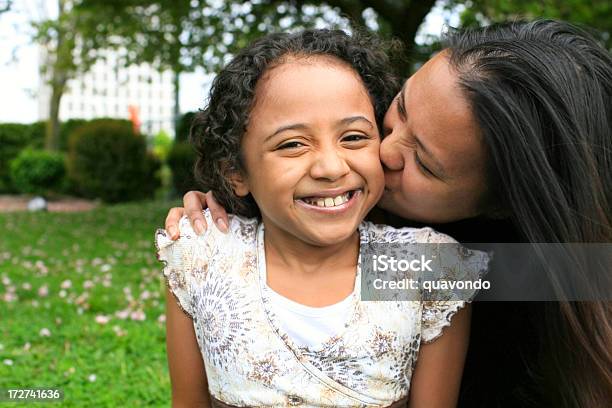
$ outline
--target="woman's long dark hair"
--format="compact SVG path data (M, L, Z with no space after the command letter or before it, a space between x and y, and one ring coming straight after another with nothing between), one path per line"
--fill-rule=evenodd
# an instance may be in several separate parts
M507 212L524 240L531 243L612 242L612 56L587 33L569 23L547 20L519 22L471 30L453 32L446 38L450 64L457 73L460 85L472 108L490 154L489 174L495 202ZM610 302L562 302L547 304L546 318L541 328L545 356L542 363L546 381L541 386L549 388L549 405L561 407L608 407L612 400L612 308ZM585 267L585 276L591 272Z

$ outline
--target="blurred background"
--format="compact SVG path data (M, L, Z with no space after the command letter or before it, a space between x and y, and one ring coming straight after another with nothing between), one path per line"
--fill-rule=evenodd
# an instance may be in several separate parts
M448 27L475 26L514 19L544 17L564 19L588 27L609 50L612 45L612 3L608 0L464 0L383 0L271 1L171 0L0 0L0 197L0 388L60 387L65 393L64 406L168 406L171 398L165 351L164 286L152 241L155 228L163 226L167 209L178 204L184 192L197 187L191 174L195 155L187 141L193 113L204 106L212 78L236 51L263 34L312 27L368 30L402 45L402 53L393 60L398 73L406 78L439 48L439 38Z

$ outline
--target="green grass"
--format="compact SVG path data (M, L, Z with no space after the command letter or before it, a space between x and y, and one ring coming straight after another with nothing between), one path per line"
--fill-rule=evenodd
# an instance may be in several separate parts
M75 213L0 213L0 365L0 388L60 387L65 395L62 406L129 407L170 405L170 387L166 358L164 322L158 320L164 313L164 283L161 277L161 264L156 260L153 239L155 229L163 225L166 213L172 202L146 202L102 207L91 212ZM95 320L98 316L111 317L105 325ZM0 402L1 407L21 406L25 404ZM38 290L46 285L49 294L42 297ZM116 313L121 312L134 315L123 319ZM145 312L145 320L139 320L138 312ZM38 404L40 406L57 406L57 404ZM46 337L44 328L51 334Z

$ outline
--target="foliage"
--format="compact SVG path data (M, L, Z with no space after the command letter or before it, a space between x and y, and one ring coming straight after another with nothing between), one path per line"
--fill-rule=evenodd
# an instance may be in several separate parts
M68 144L70 135L77 129L86 124L90 122L84 119L80 119L69 119L61 123L60 128L59 138L59 142L58 147L60 151L68 151Z
M48 196L50 192L54 192L61 188L65 173L64 157L63 154L39 150L25 149L10 163L10 173L13 185L19 192Z
M42 48L44 61L41 65L41 73L51 89L49 105L49 119L47 123L45 142L45 148L58 151L60 144L60 134L59 113L60 103L68 81L76 76L89 70L97 60L105 57L105 50L115 47L113 41L114 37L109 34L107 22L120 17L117 13L121 10L115 10L111 13L106 13L107 9L91 5L87 7L83 7L84 0L57 0L58 10L57 18L48 16L40 21L33 22L33 41L39 44Z
M36 35L34 39L45 47L48 58L44 66L48 67L47 76L52 89L49 124L46 147L57 149L59 145L59 123L57 119L61 99L67 80L88 69L108 49L122 49L120 65L147 62L160 70L171 69L177 79L181 73L201 68L209 72L218 71L236 51L261 35L274 31L284 31L316 26L373 30L382 36L397 38L403 45L407 58L395 60L399 72L407 76L414 67L412 62L425 60L437 48L436 44L420 47L415 44L416 33L427 15L435 4L435 0L380 1L360 0L253 0L242 2L207 0L58 0L60 11L58 19L48 19L35 25ZM611 35L612 5L608 0L548 0L537 2L522 0L440 0L440 4L450 9L462 10L462 26L512 19L518 16L559 18L593 27L602 32L601 38L610 47L612 43ZM179 81L175 82L177 96Z
M28 125L29 127L29 147L36 149L42 149L44 146L46 127L46 121L38 121L32 123Z
M37 122L33 124L26 124L8 123L0 124L0 191L9 192L13 190L10 175L10 161L17 157L20 151L27 147L40 147L41 143L40 136L41 122Z
M172 172L172 181L175 194L179 196L183 195L188 191L199 188L194 177L194 168L195 166L196 154L191 144L184 142L179 142L174 144L168 156L168 164Z
M152 138L152 150L154 154L160 161L165 162L173 143L172 139L165 131L161 131Z
M92 211L72 213L32 213L26 212L0 213L4 236L0 241L0 361L0 388L59 387L65 392L65 399L58 406L75 408L84 407L170 407L170 386L165 347L165 284L161 275L161 264L156 260L153 245L153 232L161 226L168 208L179 203L165 202L138 202L107 207L102 206ZM13 404L5 402L2 406L11 407L36 406L36 404Z
M491 23L519 19L551 18L564 20L576 24L582 25L599 31L599 36L610 50L612 46L612 3L608 0L545 0L536 2L528 0L481 0L459 1L451 0L446 3L449 8L462 3L465 7L461 14L461 23L462 27L471 26L479 26Z
M179 123L177 127L177 131L175 137L175 142L186 142L189 140L189 136L191 125L195 116L196 112L187 112L181 116Z
M146 150L146 140L140 135L135 135L129 122L109 120L99 120L79 128L71 135L69 145L68 173L78 192L86 197L96 197L108 202L129 201L151 197L159 184L159 180L156 174L161 164L152 154L148 154Z
M203 68L209 72L214 72L222 66L230 54L243 47L253 39L271 31L315 25L316 20L324 17L320 9L312 6L305 12L293 2L283 3L282 7L277 7L277 2L259 1L234 2L205 0L176 1L172 0L124 0L118 1L96 0L82 0L82 8L103 10L102 15L116 14L117 18L107 21L107 29L128 52L124 57L124 63L132 63L149 62L161 70L169 69L176 73L190 72L197 68Z

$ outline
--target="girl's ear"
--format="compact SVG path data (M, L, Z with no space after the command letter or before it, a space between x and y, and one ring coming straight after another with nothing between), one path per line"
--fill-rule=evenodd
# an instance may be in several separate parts
M229 162L225 161L220 163L222 173L228 179L234 193L239 197L243 197L249 194L249 189L248 184L245 178L242 173L233 166L231 166Z
M229 180L231 185L234 192L237 196L242 197L247 196L250 192L248 184L244 177L237 171L233 171L229 176Z

